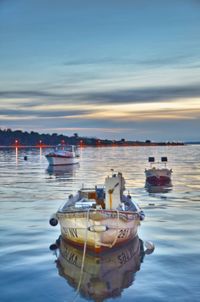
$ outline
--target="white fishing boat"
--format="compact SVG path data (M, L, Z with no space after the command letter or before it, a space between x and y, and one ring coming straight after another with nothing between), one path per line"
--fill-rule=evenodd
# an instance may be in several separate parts
M172 173L172 169L169 169L167 166L167 157L161 157L161 161L157 162L155 162L155 158L153 157L149 157L150 168L145 169L146 181L145 187L152 186L157 186L161 187L165 186L169 187L172 186L172 180L171 182Z
M113 171L111 176L106 177L104 186L102 187L97 186L92 189L83 188L75 195L70 195L67 201L50 219L50 224L54 226L59 222L61 230L61 234L64 239L76 245L83 247L87 245L87 248L91 249L98 253L106 249L122 245L131 240L137 236L137 231L140 221L144 219L144 213L132 199L130 195L125 195L125 181L121 173L114 173Z
M53 151L45 155L47 160L48 160L50 166L61 165L71 165L79 163L79 155L78 151L77 146L73 145L57 145Z

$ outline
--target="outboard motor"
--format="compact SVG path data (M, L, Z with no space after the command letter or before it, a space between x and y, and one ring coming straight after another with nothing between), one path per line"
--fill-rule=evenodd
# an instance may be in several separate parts
M110 177L108 176L105 180L105 195L106 193L105 203L106 209L117 209L121 202L123 192L125 189L125 181L122 175L122 173L115 174L113 173L114 174Z

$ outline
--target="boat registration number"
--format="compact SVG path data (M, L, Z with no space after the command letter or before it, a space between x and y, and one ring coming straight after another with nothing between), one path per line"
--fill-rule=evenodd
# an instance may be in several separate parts
M129 229L120 229L118 236L118 238L126 238L127 237L129 233Z
M78 238L78 233L76 228L69 228L63 227L63 229L65 233L68 237L71 237Z

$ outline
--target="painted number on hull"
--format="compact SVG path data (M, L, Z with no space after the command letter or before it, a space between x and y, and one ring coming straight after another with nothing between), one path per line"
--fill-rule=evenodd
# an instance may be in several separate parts
M67 235L67 236L71 237L78 238L77 229L73 228L64 228L66 227L63 228L65 232Z
M129 229L122 229L119 231L118 238L124 238L128 236Z

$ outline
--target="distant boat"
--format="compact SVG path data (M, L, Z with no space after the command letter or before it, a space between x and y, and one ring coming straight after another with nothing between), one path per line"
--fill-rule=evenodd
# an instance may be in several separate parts
M77 146L73 145L59 145L55 147L53 151L45 155L47 160L48 160L50 166L63 165L71 165L79 163L79 155L78 151Z
M148 186L155 187L157 186L162 187L166 186L168 187L172 186L171 178L172 174L172 169L167 168L167 157L161 157L161 161L159 162L155 162L155 158L153 157L149 157L150 168L146 169L145 168L146 182L145 186L148 187Z
M140 220L144 220L144 214L137 204L132 200L130 195L124 195L125 185L125 180L120 172L117 173L113 172L111 176L106 177L104 187L99 187L97 186L91 189L81 188L75 196L70 195L66 203L50 218L50 225L55 226L59 221L61 229L61 234L64 239L78 246L83 246L87 245L87 248L99 253L106 249L112 248L128 242L137 236L137 229L140 224Z

